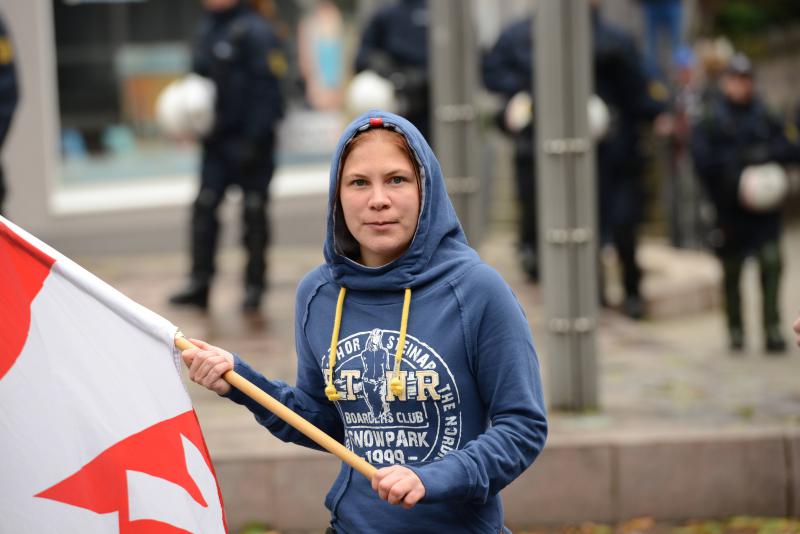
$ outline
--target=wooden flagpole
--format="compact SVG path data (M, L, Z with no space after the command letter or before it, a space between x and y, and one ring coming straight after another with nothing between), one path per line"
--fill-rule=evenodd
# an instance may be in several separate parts
M333 454L352 467L371 481L377 469L307 420L287 407L277 400L231 369L223 375L223 379L255 401L329 452ZM198 348L179 332L175 338L175 346L182 350Z

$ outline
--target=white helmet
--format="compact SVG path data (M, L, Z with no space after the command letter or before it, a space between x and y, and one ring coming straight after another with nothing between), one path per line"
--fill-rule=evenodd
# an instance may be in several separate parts
M214 84L211 80L195 74L189 74L183 78L172 82L161 92L156 101L156 118L157 122L164 132L173 137L190 137L195 138L204 136L210 131L214 120L214 106L216 95L216 89Z
M354 117L372 109L378 109L391 112L397 112L397 102L394 85L388 80L369 70L364 70L353 77L348 86L345 99L345 105L347 114Z
M588 108L588 121L590 138L595 141L599 141L603 139L608 132L611 119L609 109L603 100L598 96L594 94L590 96L587 106Z
M742 171L739 182L739 199L742 206L751 211L758 212L766 212L778 209L785 198L789 187L788 179L785 170L779 164L771 162L766 164L749 166Z

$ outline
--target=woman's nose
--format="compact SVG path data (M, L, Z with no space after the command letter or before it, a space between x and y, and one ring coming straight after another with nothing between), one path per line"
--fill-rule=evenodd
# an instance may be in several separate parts
M382 184L373 187L370 195L369 202L369 207L373 209L381 209L385 208L389 206L391 202L386 190Z

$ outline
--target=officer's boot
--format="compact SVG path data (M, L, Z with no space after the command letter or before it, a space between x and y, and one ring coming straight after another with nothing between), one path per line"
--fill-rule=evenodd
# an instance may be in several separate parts
M208 308L208 297L210 289L210 284L206 281L190 278L186 285L171 296L169 300L170 304L184 306L195 306L204 310Z
M520 155L517 149L518 154L514 158L516 182L520 205L519 222L519 257L520 265L530 281L538 282L540 273L540 266L538 246L538 232L536 202L535 169L532 155L527 153ZM531 142L525 135L527 143Z
M537 282L539 278L539 258L534 244L524 243L520 243L518 252L520 263L530 282Z
M738 352L742 351L744 347L744 335L741 306L740 280L744 257L740 256L720 256L723 268L724 298L724 302L729 335L729 346L731 351Z
M189 281L185 287L171 296L169 303L176 305L195 306L205 310L208 306L208 299L211 281L215 268L214 263L219 225L216 215L216 210L222 198L222 193L209 189L201 189L193 208L191 238L192 269Z
M780 354L786 351L786 343L781 333L779 310L779 286L782 269L782 262L779 244L776 240L762 247L758 256L761 278L764 332L765 338L765 349L768 354Z
M259 310L263 293L266 285L266 262L265 255L270 236L266 206L267 202L266 194L261 191L245 191L243 216L244 228L243 240L248 256L245 274L245 292L242 307L245 312L254 312Z
M626 295L623 305L623 312L628 316L637 320L642 319L645 314L645 304L640 295L640 285L642 273L635 257L636 249L636 241L635 228L631 225L627 225L623 228L617 228L614 233L614 240L622 271L623 283Z

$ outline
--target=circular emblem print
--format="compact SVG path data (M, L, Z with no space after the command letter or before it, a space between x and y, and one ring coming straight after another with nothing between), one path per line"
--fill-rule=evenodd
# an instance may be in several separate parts
M407 335L399 376L405 387L402 395L394 395L388 385L395 372L394 367L399 331L375 329L368 332L359 332L339 341L333 381L342 398L336 405L345 424L346 445L374 465L413 463L434 460L457 448L461 438L461 410L458 389L451 372L446 363L436 351L415 337ZM329 358L327 353L321 357L322 370L327 378Z

